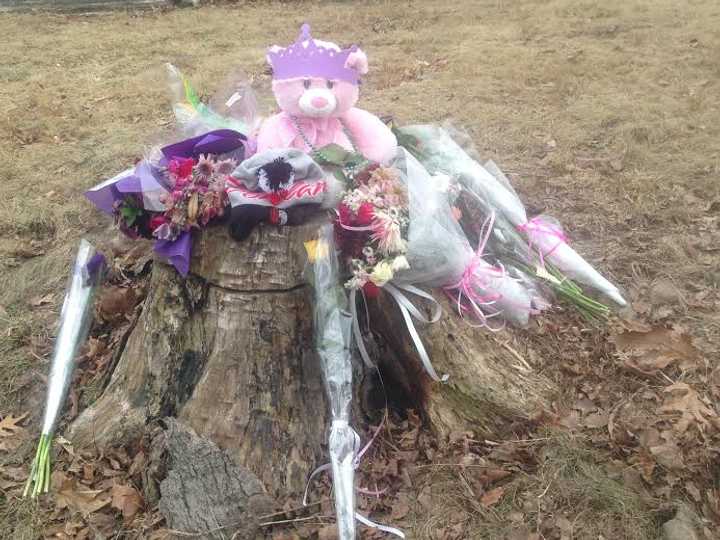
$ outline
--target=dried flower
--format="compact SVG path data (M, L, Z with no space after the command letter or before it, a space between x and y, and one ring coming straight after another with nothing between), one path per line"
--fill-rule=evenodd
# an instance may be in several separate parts
M197 174L207 178L211 176L214 170L214 163L209 155L200 155L196 168Z

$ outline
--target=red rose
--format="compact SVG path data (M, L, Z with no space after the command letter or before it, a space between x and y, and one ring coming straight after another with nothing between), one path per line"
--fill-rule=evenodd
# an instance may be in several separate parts
M165 216L158 214L159 215L155 215L150 219L149 226L151 230L152 231L153 231L163 224L167 222Z
M363 291L368 298L377 298L380 293L380 288L372 282L368 280L363 287Z
M374 207L368 202L361 204L358 210L356 220L357 225L361 226L365 226L370 224L374 218Z
M350 225L352 218L352 213L348 206L344 204L340 204L338 208L339 219L340 225Z
M194 160L191 158L175 158L170 161L168 167L169 171L178 178L186 178L192 173L192 169L194 165Z

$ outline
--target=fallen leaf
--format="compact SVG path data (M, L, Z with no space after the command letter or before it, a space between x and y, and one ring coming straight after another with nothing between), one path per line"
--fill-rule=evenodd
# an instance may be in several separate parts
M7 480L0 478L0 490L5 491L16 488L18 488L24 485L24 482L22 482Z
M696 485L689 481L685 483L685 488L686 492L692 496L696 503L700 503L702 501L702 497L700 492Z
M593 403L592 401L587 398L583 398L576 401L572 408L579 411L583 414L588 414L597 410L598 410L598 406Z
M134 487L126 485L116 485L111 489L112 503L112 507L121 511L125 520L130 521L137 513L144 503L138 491Z
M648 449L657 462L659 464L668 469L675 470L680 470L684 468L685 464L682 458L680 449L674 441L670 441L661 445L651 447Z
M619 350L629 355L626 361L629 367L646 372L665 368L673 362L680 362L681 369L688 369L696 365L701 357L700 351L693 345L690 336L667 328L656 328L646 331L639 331L631 330L614 335L611 339Z
M95 465L91 463L85 463L83 466L83 479L87 482L92 482L94 475L95 469Z
M78 485L75 479L60 471L55 471L52 475L51 483L54 487L56 495L56 505L59 509L68 508L79 512L86 516L97 511L110 504L111 498L101 490L90 490Z
M654 471L656 463L655 460L649 452L643 449L638 456L638 463L640 467L643 479L649 484L652 483L652 475Z
M333 524L334 525L328 525L318 530L318 540L336 540L338 537L338 532L337 525Z
M28 471L23 467L14 467L2 466L0 469L0 473L11 480L18 482L22 482L27 480L28 475Z
M508 476L512 474L512 472L502 469L489 468L491 469L483 469L480 475L479 481L485 485L489 485Z
M18 423L24 419L28 414L27 412L15 418L12 414L9 414L3 418L0 422L0 437L6 437L14 435L18 430L23 430L22 426L19 426Z
M400 493L392 504L391 519L396 520L403 518L410 512L410 507L408 497L405 493Z
M134 457L128 472L128 476L132 477L144 470L146 468L147 460L145 453L141 449Z
M139 301L139 297L133 287L120 287L114 286L105 291L100 299L98 309L100 315L104 320L109 321L124 317L129 314L135 307Z
M566 416L559 420L559 424L571 430L577 430L580 425L580 414L577 410L573 410Z
M680 433L685 433L691 424L695 424L702 434L713 425L710 419L713 419L717 424L717 414L701 400L697 392L685 383L677 383L663 389L666 395L665 404L660 408L660 412L679 413L680 417L674 425L675 429Z
M486 507L490 507L498 503L501 499L504 493L504 487L500 486L495 488L484 493L480 501L482 505Z

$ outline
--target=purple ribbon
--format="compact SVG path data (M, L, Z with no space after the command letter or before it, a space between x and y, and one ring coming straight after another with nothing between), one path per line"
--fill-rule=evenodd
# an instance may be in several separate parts
M191 251L191 234L188 230L178 236L175 240L157 240L154 247L154 251L162 258L174 266L183 277L187 276L189 272Z
M144 159L134 167L86 191L84 196L98 208L105 213L112 215L115 210L115 203L121 200L128 194L147 194L153 192L157 193L169 190L159 169ZM166 146L161 149L163 156L159 165L166 166L168 161L176 157L195 158L202 154L222 154L241 149L245 152L247 140L244 135L236 131L228 129L219 129ZM158 210L154 208L145 208L149 210Z
M104 269L106 265L106 260L103 254L97 251L84 267L85 275L85 286L98 285Z
M196 158L203 154L222 154L231 152L241 148L245 148L246 137L242 134L236 131L228 129L219 129L163 147L161 151L165 159L169 161L174 158Z

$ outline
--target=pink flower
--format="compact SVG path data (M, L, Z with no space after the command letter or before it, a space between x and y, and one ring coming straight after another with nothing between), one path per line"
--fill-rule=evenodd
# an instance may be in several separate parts
M382 253L388 255L396 253L404 253L407 249L407 242L402 238L400 226L392 217L384 213L377 214L372 224L373 230L372 238L378 245L378 250Z

